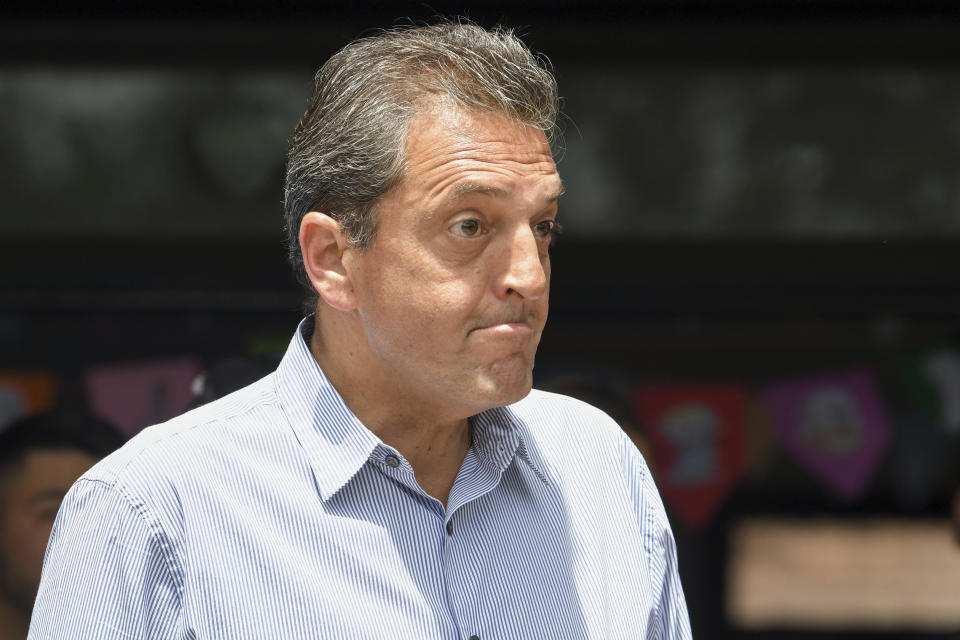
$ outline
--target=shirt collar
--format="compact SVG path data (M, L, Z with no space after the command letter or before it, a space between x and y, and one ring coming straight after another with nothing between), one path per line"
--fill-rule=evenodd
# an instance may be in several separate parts
M278 398L296 436L308 455L322 500L327 500L348 482L382 444L381 440L362 424L345 403L317 363L309 347L309 341L313 331L313 316L309 316L301 321L277 370L276 382Z
M497 466L502 473L514 457L518 457L526 463L545 484L549 484L547 473L547 466L526 424L510 406L493 408L476 415L471 419L473 427L473 445L480 457L489 460Z
M330 382L316 361L309 347L314 325L314 316L308 316L301 321L277 370L276 387L281 406L296 436L306 452L314 473L321 499L326 500L336 493L372 458L383 458L389 453L398 454L394 449L385 444L356 417ZM515 455L527 463L541 480L547 483L546 466L536 447L526 424L510 407L496 407L472 417L474 447L478 455L491 461L503 471Z

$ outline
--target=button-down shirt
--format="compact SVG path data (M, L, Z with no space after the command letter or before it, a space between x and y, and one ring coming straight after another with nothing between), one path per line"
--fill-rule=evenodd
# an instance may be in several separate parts
M472 442L445 506L419 488L408 460L359 422L319 368L299 330L276 372L246 388L142 433L84 475L69 492L58 515L47 552L29 638L293 639L298 638L448 640L514 640L552 638L689 638L690 633L672 533L647 466L629 439L603 412L571 398L535 391L517 404L484 412L471 418Z

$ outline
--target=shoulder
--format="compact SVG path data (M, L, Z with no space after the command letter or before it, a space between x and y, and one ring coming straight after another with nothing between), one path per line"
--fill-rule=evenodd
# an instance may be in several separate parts
M164 423L145 428L124 445L91 468L81 479L116 486L120 489L136 491L138 487L153 485L159 476L171 477L181 473L193 473L203 468L195 466L198 457L213 450L223 450L239 440L256 437L277 421L283 412L279 408L272 374L251 385L210 403L187 412Z
M534 389L527 397L508 408L524 423L531 446L542 454L550 468L571 470L571 461L576 461L576 468L583 469L596 476L605 476L605 481L623 482L625 475L630 477L629 482L634 484L646 470L642 458L633 443L617 422L599 408L572 397Z
M534 389L526 398L510 406L511 410L520 417L538 440L582 441L587 440L601 445L618 447L625 436L620 426L601 409L573 397Z

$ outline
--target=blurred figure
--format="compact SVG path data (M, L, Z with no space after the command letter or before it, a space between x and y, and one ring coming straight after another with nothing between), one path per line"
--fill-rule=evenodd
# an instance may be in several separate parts
M123 443L123 438L109 424L88 414L62 411L20 418L0 433L0 640L22 640L26 637L32 609L40 580L43 558L53 523L63 497L74 481L100 459Z

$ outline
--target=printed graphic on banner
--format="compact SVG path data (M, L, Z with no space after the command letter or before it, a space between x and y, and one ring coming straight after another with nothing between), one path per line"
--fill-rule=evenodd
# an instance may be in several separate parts
M90 404L94 412L116 425L126 436L132 436L147 426L167 420L189 409L195 403L191 384L200 372L199 364L191 358L177 359L103 366L88 370L86 377L86 386Z
M795 380L769 386L762 394L784 449L801 464L846 499L854 499L863 492L884 452L890 437L890 429L886 414L869 373L862 369L848 372Z
M746 394L742 388L729 386L659 385L640 385L634 393L635 411L652 446L658 469L657 482L666 502L690 527L701 527L706 524L726 497L741 471L744 457L744 426Z
M960 434L960 351L950 347L943 347L901 358L897 365L898 377L903 384L913 404L950 434Z
M54 377L45 373L20 371L0 371L0 430L21 416L46 411L52 408L55 394L56 382Z

